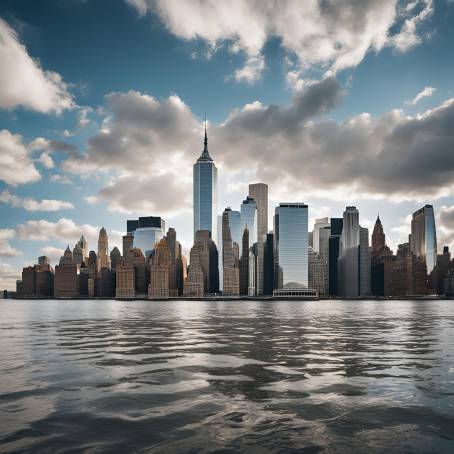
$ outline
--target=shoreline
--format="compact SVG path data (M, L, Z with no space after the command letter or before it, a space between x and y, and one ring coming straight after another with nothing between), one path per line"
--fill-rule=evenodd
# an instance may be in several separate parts
M209 302L224 301L259 301L268 302L291 301L396 301L403 300L412 301L416 300L421 301L432 301L453 300L454 297L450 297L434 295L425 295L421 296L384 297L373 297L373 296L353 298L329 297L319 297L315 298L311 297L277 297L269 296L258 297L260 296L253 297L241 296L237 297L219 296L196 298L183 296L179 297L155 298L136 297L132 298L100 297L94 297L90 298L81 296L68 298L48 297L15 297L3 299L4 301L11 300L28 300L32 301L49 300L63 301L76 300L80 300L101 301L105 300L126 301L205 301Z

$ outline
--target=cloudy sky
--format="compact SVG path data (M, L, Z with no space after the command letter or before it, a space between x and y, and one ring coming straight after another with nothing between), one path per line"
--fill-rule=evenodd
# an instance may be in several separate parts
M410 214L424 203L432 203L436 209L439 246L454 243L454 58L454 1L339 0L297 1L232 0L226 3L214 0L63 0L45 1L3 0L0 4L0 288L13 289L21 267L35 262L38 255L47 254L54 264L68 242L72 248L82 231L95 250L98 228L106 226L111 246L120 245L127 218L139 215L159 215L176 228L179 239L187 249L192 237L192 164L201 152L204 112L209 120L209 150L219 169L219 213L227 206L238 209L250 182L262 181L269 185L271 214L279 201L308 202L311 220L323 216L341 216L346 205L357 205L362 225L371 228L379 212L391 248L407 239Z

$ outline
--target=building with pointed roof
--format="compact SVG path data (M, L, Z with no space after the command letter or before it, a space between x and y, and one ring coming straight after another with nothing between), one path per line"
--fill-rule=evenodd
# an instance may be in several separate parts
M212 238L216 238L217 192L217 169L213 160L208 151L208 141L207 137L206 120L205 122L205 128L204 147L202 153L193 166L193 218L194 238L197 231L202 230L207 230L211 232Z

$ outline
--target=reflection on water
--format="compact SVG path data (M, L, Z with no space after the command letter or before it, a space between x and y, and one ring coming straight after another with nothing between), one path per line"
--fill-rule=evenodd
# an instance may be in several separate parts
M0 303L0 452L68 452L213 452L354 452L454 452L454 301L424 301L217 302L9 301Z

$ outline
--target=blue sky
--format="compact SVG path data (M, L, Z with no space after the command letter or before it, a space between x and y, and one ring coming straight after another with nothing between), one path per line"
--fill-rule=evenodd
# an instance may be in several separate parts
M184 246L189 248L192 235L191 185L192 165L202 148L202 121L205 111L209 122L209 149L219 168L219 213L227 206L238 207L250 182L262 181L269 184L271 209L280 201L303 201L309 203L311 219L322 216L341 216L346 205L357 204L362 224L370 228L379 211L391 248L409 235L409 215L423 203L433 203L436 209L439 244L451 244L454 238L454 212L452 196L454 165L450 156L454 143L450 127L454 109L454 62L452 55L454 8L453 2L398 2L393 0L335 3L307 2L302 12L300 2L275 3L238 0L229 8L222 2L123 0L109 1L81 0L36 2L16 0L0 3L0 287L11 288L22 265L34 263L38 255L49 254L54 264L67 243L72 247L82 231L96 250L96 232L103 224L108 230L111 246L119 245L126 219L139 215L160 215L176 230Z

